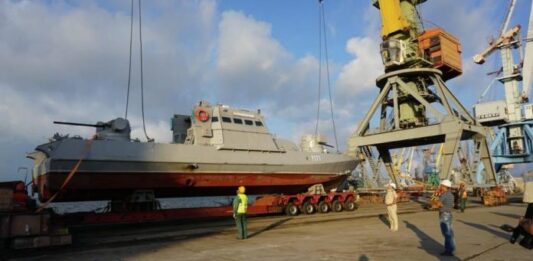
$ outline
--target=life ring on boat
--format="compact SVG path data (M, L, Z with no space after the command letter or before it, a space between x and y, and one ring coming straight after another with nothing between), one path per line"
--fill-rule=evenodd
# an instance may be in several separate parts
M202 122L204 122L208 121L209 117L209 113L204 109L200 108L195 111L195 115L196 119Z

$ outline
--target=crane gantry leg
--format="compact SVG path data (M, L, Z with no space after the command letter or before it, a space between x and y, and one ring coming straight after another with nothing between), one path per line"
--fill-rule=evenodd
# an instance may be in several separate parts
M476 146L476 153L485 166L492 166L486 139L488 129L477 124L475 120L448 89L441 78L439 70L427 68L412 68L399 70L387 73L377 79L377 84L380 89L380 93L371 106L355 133L350 137L349 144L350 150L355 150L361 146L375 146L378 150L392 181L398 183L397 176L392 164L390 149L440 143L444 143L440 179L448 179L452 168L453 158L457 151L461 140L473 139ZM415 124L402 122L401 118L402 114L401 103L403 103L409 102L423 111L428 111L433 117L428 117L417 119ZM496 183L494 168L486 168L487 183ZM376 114L378 107L381 107L379 125L377 129L370 128L373 118ZM412 87L414 82L416 86L416 91ZM393 119L388 123L386 119Z

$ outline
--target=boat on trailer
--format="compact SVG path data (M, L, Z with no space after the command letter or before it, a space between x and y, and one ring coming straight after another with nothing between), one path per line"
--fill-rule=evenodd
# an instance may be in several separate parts
M305 192L311 186L320 184L328 191L335 188L347 178L359 163L358 159L341 153L329 151L323 137L311 135L303 136L300 146L288 140L277 138L269 132L261 112L241 109L219 104L215 105L202 101L194 106L191 115L174 114L172 121L173 143L142 142L131 138L131 128L128 120L121 118L95 124L63 123L73 125L95 127L96 133L93 139L56 135L47 143L38 146L27 156L34 160L33 175L33 190L43 202L53 197L57 201L120 200L130 196L137 191L148 191L158 198L166 197L214 196L233 195L237 186L246 186L248 194L293 194Z

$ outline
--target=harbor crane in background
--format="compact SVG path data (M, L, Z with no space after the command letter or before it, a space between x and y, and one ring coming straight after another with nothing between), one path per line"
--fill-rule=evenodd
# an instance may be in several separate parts
M495 170L499 172L504 164L528 163L533 162L533 104L527 104L533 71L533 26L533 3L531 7L524 59L519 65L514 63L513 51L519 49L522 44L520 37L521 28L519 24L507 30L517 0L511 0L510 4L500 31L498 38L492 41L486 49L472 58L476 64L483 64L486 58L496 51L500 51L502 67L502 75L495 79L503 84L506 99L487 102L479 102L474 105L474 113L478 121L483 125L495 128L495 134L490 146L491 153ZM476 176L480 177L487 165L483 164L478 166L476 170ZM492 85L491 83L483 93L479 101L481 101ZM522 90L519 91L520 82L522 82Z
M457 77L462 73L461 56L461 45L455 37L440 28L422 30L416 6L423 3L427 0L373 0L372 4L380 10L382 26L380 50L386 73L377 78L376 82L380 92L356 130L349 139L349 152L355 154L366 147L375 147L392 181L398 185L398 178L391 155L390 150L400 148L432 144L443 143L441 159L442 163L439 174L441 180L451 177L452 162L461 141L472 139L477 157L476 163L483 162L486 167L484 183L496 186L497 182L486 137L489 132L488 128L481 126L445 85L445 81Z

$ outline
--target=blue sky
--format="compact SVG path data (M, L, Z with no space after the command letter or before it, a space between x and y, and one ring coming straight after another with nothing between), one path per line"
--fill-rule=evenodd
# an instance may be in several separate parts
M318 6L315 0L225 1L143 1L143 24L146 100L149 133L162 143L170 140L169 119L173 113L188 113L192 105L201 99L252 109L262 109L272 132L298 143L300 135L313 132L315 123L318 57ZM0 122L0 180L13 179L19 166L31 167L31 161L24 158L25 154L57 132L89 136L92 130L51 125L53 120L93 122L115 118L123 114L127 72L130 0L97 1L8 1L0 1ZM325 4L331 73L340 147L345 150L347 139L377 94L374 79L383 72L378 50L380 21L378 10L363 0L326 0ZM449 82L450 88L469 109L491 79L484 74L499 67L496 53L483 67L471 63L472 56L486 47L489 37L497 34L508 1L467 0L430 0L422 5L420 11L423 19L439 25L460 38L463 45L464 75ZM135 136L141 138L140 125L138 63L135 59L133 66L133 88L131 119ZM519 0L511 25L520 24L527 27L530 0ZM328 112L324 110L320 127L333 144ZM327 99L322 99L323 108L327 107ZM139 48L134 43L134 58Z

